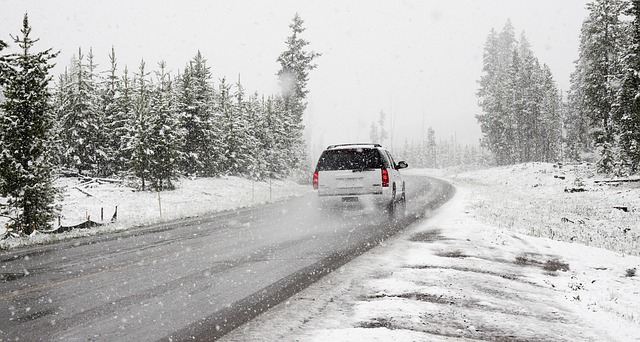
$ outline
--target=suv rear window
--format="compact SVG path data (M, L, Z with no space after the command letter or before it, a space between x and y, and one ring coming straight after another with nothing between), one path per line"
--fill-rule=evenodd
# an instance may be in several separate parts
M364 148L366 149L347 149L325 150L320 157L317 166L317 171L344 170L369 169L376 169L383 168L383 161L377 149Z

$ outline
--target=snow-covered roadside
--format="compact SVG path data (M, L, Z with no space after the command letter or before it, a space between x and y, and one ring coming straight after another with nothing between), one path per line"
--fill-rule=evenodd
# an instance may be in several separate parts
M635 255L640 255L640 182L620 183L596 183L606 178L594 174L592 165L566 165L561 167L547 163L527 163L459 174L452 177L455 182L469 185L473 190L473 199L468 208L476 217L485 222L516 232L563 241L569 241Z
M554 227L551 222L557 213L565 213L559 205L548 206L543 204L556 201L556 192L549 188L538 194L526 194L526 184L540 184L529 189L545 188L544 181L534 178L539 164L468 173L451 179L457 189L457 195L430 219L413 225L399 235L366 253L280 305L226 336L223 341L429 341L467 339L490 340L560 340L629 341L640 340L640 275L631 276L632 270L640 268L640 257L621 253L627 245L608 250L570 242L572 235L555 233L552 237L569 236L569 242L521 234L513 219L520 218L532 224L542 212L549 211L549 220L540 222L558 230L569 221L561 221ZM594 196L587 193L574 193L578 198L567 197L560 203L578 208L619 202L615 196ZM509 211L500 207L510 204L514 191L522 191L522 198L513 199L527 203ZM511 188L494 188L491 183L518 180L524 185ZM637 190L620 188L613 195L637 194ZM593 214L588 221L606 223L609 218ZM625 218L613 222L635 222ZM605 245L615 247L618 239ZM584 236L598 236L585 231ZM595 203L582 203L593 198ZM633 199L629 199L628 206L634 205ZM509 178L502 173L514 173ZM550 196L544 201L544 193Z
M75 178L61 178L56 181L56 185L64 190L63 199L60 203L62 208L60 222L62 226L75 225L90 219L100 223L109 223L117 208L117 219L115 223L99 227L80 229L58 234L48 234L36 233L29 237L0 239L0 249L7 249L35 244L50 243L60 240L100 234L177 219L198 216L209 213L248 207L304 194L310 191L310 186L298 184L292 181L275 180L263 182L257 182L237 177L221 177L216 178L182 179L178 182L176 190L159 192L140 191L108 182L84 182Z

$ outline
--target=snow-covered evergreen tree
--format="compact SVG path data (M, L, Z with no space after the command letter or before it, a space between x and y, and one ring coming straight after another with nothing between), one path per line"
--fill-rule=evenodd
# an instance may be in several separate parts
M386 114L382 111L380 111L377 121L371 123L369 134L370 139L372 143L376 143L383 144L384 140L388 138L388 135L385 129Z
M118 160L122 146L121 143L124 139L126 132L126 127L129 121L128 118L120 107L120 78L117 74L117 61L114 47L109 54L110 66L106 72L99 89L100 102L99 109L103 116L103 124L101 128L101 146L103 146L104 160L104 164L101 169L103 175L114 175L121 171L125 170L123 163Z
M273 108L275 101L273 95L265 99L264 95L260 100L256 95L251 98L252 116L253 136L255 139L255 147L252 152L252 157L255 163L249 166L248 173L254 180L262 180L269 177L274 177L278 172L279 167L275 166L279 161L280 152L275 149L278 134L284 134L280 130L277 124L276 115Z
M615 157L610 149L615 146L615 125L612 116L622 72L621 63L621 58L623 46L624 28L620 16L627 3L623 0L596 0L587 5L589 15L582 28L582 35L579 58L584 60L584 64L579 61L578 66L586 68L581 71L583 84L581 89L584 94L585 105L584 109L591 122L593 141L598 149L600 158L598 162L599 170L605 172L613 171Z
M246 131L246 142L245 140L247 158L246 161L246 166L244 167L243 174L254 180L260 179L260 171L266 168L266 164L264 160L261 159L260 150L260 141L259 132L262 131L263 127L260 117L261 113L261 105L258 94L255 93L246 100L242 101L243 103L242 107L245 114L244 115L247 124ZM238 81L238 89L243 88Z
M540 126L537 132L539 150L540 156L535 160L546 162L555 162L561 159L562 141L562 100L552 75L551 71L547 65L543 65L542 72L541 95L540 112Z
M64 127L63 122L61 119L66 111L69 107L69 98L68 89L70 89L71 79L66 67L65 72L59 75L52 94L52 106L55 119L54 122L54 142L53 146L54 160L55 165L60 166L65 165L64 134L63 135Z
M136 119L134 108L134 80L129 75L128 67L125 67L118 83L116 83L117 91L117 95L115 104L116 110L115 117L110 118L107 128L112 135L113 142L118 148L114 153L112 158L113 162L113 167L117 173L121 172L125 172L129 170L132 150L127 147L129 143L131 127L133 126Z
M135 75L133 91L133 107L134 119L133 124L130 128L129 139L125 149L130 151L131 156L130 163L130 170L141 182L141 189L145 190L150 174L150 161L153 153L150 143L150 137L151 115L150 111L151 99L151 86L149 78L149 73L146 69L146 65L143 59L140 64L138 72Z
M563 122L566 131L567 159L571 161L580 161L586 155L592 152L592 137L590 133L591 121L587 113L587 105L585 93L586 64L589 62L584 58L579 58L575 61L576 67L570 78L570 88L567 95L566 112ZM589 38L581 34L581 46L587 44L583 41Z
M220 165L224 161L220 149L220 135L215 125L214 110L214 92L211 80L211 72L199 50L195 57L188 64L180 80L179 85L178 107L180 111L180 126L185 132L183 151L184 155L182 169L189 174L197 174L205 176L217 175L220 171Z
M14 42L20 47L20 52L3 56L1 62L5 64L0 73L0 82L3 86L5 101L0 104L0 194L8 199L0 208L0 215L9 216L12 220L11 224L16 228L22 228L25 233L30 233L35 230L48 228L55 215L55 189L53 185L53 154L52 147L53 109L50 104L51 96L48 86L51 79L48 71L54 66L49 62L58 55L50 49L35 53L31 51L38 39L31 39L27 13L25 14L20 36L13 37Z
M542 66L534 55L524 33L520 36L520 41L515 40L512 25L508 21L502 32L498 34L492 29L485 45L483 74L480 80L478 95L483 113L477 116L484 136L483 143L493 154L498 165L535 161L546 161L555 160L559 153L562 130L560 119L560 97L548 67Z
M284 107L283 114L287 116L284 121L288 132L288 138L285 143L284 148L289 151L289 158L291 165L295 168L301 166L305 159L305 149L302 134L304 129L303 122L303 115L307 105L306 98L309 92L307 88L307 84L309 76L309 72L318 66L313 61L322 54L312 51L307 51L306 47L310 43L300 36L305 29L303 26L304 22L297 12L289 26L293 34L286 39L287 49L281 53L277 60L281 67L277 74L280 82Z
M70 74L71 80L66 91L68 100L65 107L60 109L62 128L63 146L64 154L63 159L66 166L77 170L80 174L85 173L96 174L104 156L101 146L101 138L102 114L99 110L99 99L97 89L97 77L92 57L85 64L83 52L79 49L78 54Z
M171 79L166 70L166 62L160 62L159 65L160 70L156 73L158 81L152 92L151 96L149 112L149 133L147 137L147 143L149 151L148 157L149 163L148 167L151 186L158 191L175 188L173 182L178 178L179 174L180 148L182 145L181 136L174 98Z
M620 158L617 173L629 173L634 174L640 172L640 0L632 0L631 5L625 13L632 17L628 32L629 38L628 47L623 60L624 70L620 89L618 93L618 106L615 111L614 118L617 124L619 132Z
M232 88L222 78L219 88L217 106L220 115L221 133L223 137L224 145L224 155L227 156L226 162L223 168L226 172L236 175L249 175L248 168L256 161L251 151L257 147L257 139L253 136L255 129L261 129L261 127L254 126L249 120L256 119L256 114L249 111L255 110L245 99L244 89L240 82L236 83L236 89L235 94L230 94Z
M224 173L237 174L238 168L237 159L241 146L238 135L239 131L238 115L232 102L231 93L231 85L227 83L225 78L221 78L219 86L219 89L216 95L216 113L218 118L217 122L222 139L218 145L222 149L219 171Z
M0 74L8 74L11 70L7 62L5 57L1 56L0 57ZM7 43L6 43L2 40L0 40L0 51L1 51L8 47ZM0 79L0 90L1 90L3 86L5 81L1 77Z
M480 100L479 104L484 112L476 117L480 124L484 137L483 141L488 149L493 152L497 165L505 165L513 162L512 144L514 140L512 129L513 125L509 102L513 101L513 95L509 86L509 73L512 66L515 41L512 24L507 22L501 33L491 30L484 47L483 62L483 74L479 80L480 88L477 94Z
M262 176L266 178L280 178L287 174L292 168L290 153L291 155L290 144L288 126L283 118L286 120L284 99L278 96L270 96L264 102L262 110L261 120L263 127L260 142L261 148L264 152L263 158L266 162L266 168Z
M423 151L425 155L425 166L432 168L438 168L437 151L437 147L435 130L431 126L427 130L427 137L424 142Z

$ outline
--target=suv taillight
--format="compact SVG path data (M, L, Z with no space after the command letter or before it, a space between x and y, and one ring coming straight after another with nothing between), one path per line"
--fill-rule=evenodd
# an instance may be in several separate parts
M382 186L385 187L389 187L389 176L388 172L386 168L382 168L381 170L382 180Z
M318 190L318 171L316 170L313 175L313 186L314 190Z

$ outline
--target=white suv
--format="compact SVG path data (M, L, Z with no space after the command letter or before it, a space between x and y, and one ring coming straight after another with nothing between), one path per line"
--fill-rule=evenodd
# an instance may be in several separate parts
M398 203L405 205L405 183L399 170L409 166L403 160L396 164L390 153L379 144L343 144L343 145L330 145L320 156L313 177L313 186L318 192L319 198L324 201L361 202L384 205L392 214L395 210Z

